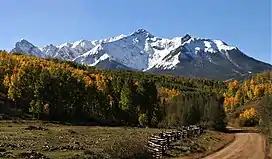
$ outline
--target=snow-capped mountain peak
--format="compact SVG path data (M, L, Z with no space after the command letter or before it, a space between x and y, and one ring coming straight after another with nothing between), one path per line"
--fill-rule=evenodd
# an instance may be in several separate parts
M138 36L151 37L149 38L155 37L153 35L146 30L144 29L138 29L130 35L134 36Z
M27 53L27 54L39 57L43 57L41 58L45 57L43 52L37 47L33 45L33 44L28 41L24 39L20 39L17 43L16 41L15 48L10 51L11 52L18 52Z
M124 68L148 71L161 70L158 72L165 71L172 71L181 69L186 72L186 71L191 70L195 71L194 75L197 76L198 71L201 70L205 72L205 70L222 71L230 71L226 74L231 74L239 72L252 72L254 68L237 60L241 58L246 60L251 59L241 52L237 47L231 46L221 40L217 40L195 37L189 34L180 37L168 38L157 37L153 35L145 29L137 29L137 30L127 35L121 35L100 40L83 40L56 45L50 44L40 48L35 46L23 38L15 44L15 48L10 52L22 52L39 57L51 57L66 60L74 61L78 63L93 66L100 66L108 68ZM184 74L183 72L176 74Z
M87 41L89 40L81 40L70 43L66 43L56 46L51 44L39 49L27 41L23 39L16 43L15 50L19 50L40 57L52 57L67 60L73 60L79 63L93 66L94 65L105 59L100 57L107 53L107 57L118 62L123 64L128 67L139 70L147 70L156 67L161 67L169 69L174 68L179 61L179 56L175 55L175 60L172 59L175 63L164 61L166 56L171 57L169 54L176 49L182 46L189 52L191 57L197 58L199 52L203 51L208 53L215 53L226 50L230 50L234 48L219 40L215 40L193 37L189 34L185 34L184 36L170 39L158 37L153 35L145 29L139 29L128 35L122 35L101 40ZM30 48L35 48L34 51L29 51Z
M20 39L17 43L16 41L15 47L20 47L29 48L34 47L34 45L25 39Z
M16 43L29 43L32 44L30 42L23 38L22 38Z

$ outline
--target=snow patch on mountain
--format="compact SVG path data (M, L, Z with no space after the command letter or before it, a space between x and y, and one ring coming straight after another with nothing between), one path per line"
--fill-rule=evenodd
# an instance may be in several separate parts
M222 51L222 50L227 51L235 49L237 49L237 47L230 46L223 42L224 41L218 40L213 40L213 41L216 45L219 50Z
M181 37L175 37L177 38L169 39L155 38L148 40L147 44L145 48L146 51L150 53L150 57L147 69L151 68L154 66L166 56L173 50L174 50L181 45ZM167 63L166 65L168 65Z
M178 64L180 63L180 57L181 53L177 53L179 54L176 54L172 56L166 60L163 61L162 59L161 62L156 64L155 67L157 68L170 69L174 69L177 65Z
M183 46L192 53L202 52L215 53L224 53L224 51L228 51L237 48L235 47L229 46L222 41L220 40L215 40L207 39L192 37L192 38L185 42L184 42Z
M207 60L212 63L214 64L218 64L216 60L215 62L212 57L212 54L217 54L223 58L228 59L226 60L231 60L228 55L228 51L235 49L237 49L236 47L228 46L227 44L220 40L214 40L201 38L193 37L186 35L183 39L186 37L186 40L178 41L182 44L178 45L181 47L175 48L173 49L175 53L174 55L171 55L171 51L167 54L168 58L161 58L157 60L157 61L153 66L153 68L168 69L173 69L175 68L177 64L181 63L181 59L188 60L196 59L201 60ZM181 39L183 38L178 38Z
M96 61L88 66L94 66L98 64L98 63L108 59L111 59L109 55L107 54L105 54L101 56L100 55L99 59L95 60Z

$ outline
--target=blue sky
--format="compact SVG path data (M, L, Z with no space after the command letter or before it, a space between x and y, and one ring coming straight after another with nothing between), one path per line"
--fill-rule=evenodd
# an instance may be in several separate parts
M248 55L268 63L272 63L271 38L271 0L42 0L0 0L0 18L1 22L0 29L0 49L4 49L8 50L14 47L15 42L23 38L28 40L39 47L49 43L58 44L84 39L93 40L105 38L122 34L128 34L139 28L144 28L154 35L162 37L168 37L181 36L188 33L194 36L216 39L220 39L231 45L237 46Z

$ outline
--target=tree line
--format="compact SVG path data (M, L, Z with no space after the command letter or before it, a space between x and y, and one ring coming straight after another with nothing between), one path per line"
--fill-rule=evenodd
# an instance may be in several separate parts
M81 65L70 61L62 61L50 58L46 59L42 59L26 55L20 53L10 54L4 51L0 51L0 92L4 93L14 103L8 107L19 109L26 113L30 113L36 118L44 120L71 121L90 121L108 125L123 125L136 126L140 124L153 127L168 127L181 125L205 123L209 127L218 128L224 127L224 114L223 103L224 99L222 96L226 86L223 82L205 79L195 79L166 75L159 75L134 71L122 70L108 70Z

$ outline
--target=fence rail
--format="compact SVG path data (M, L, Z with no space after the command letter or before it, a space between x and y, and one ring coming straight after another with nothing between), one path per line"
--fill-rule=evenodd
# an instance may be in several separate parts
M149 153L155 158L162 158L162 156L166 154L167 150L171 149L171 143L175 142L176 141L181 140L186 138L195 137L203 133L203 129L199 126L195 125L191 125L189 126L183 126L174 131L161 132L161 133L154 135L148 138L147 148Z

